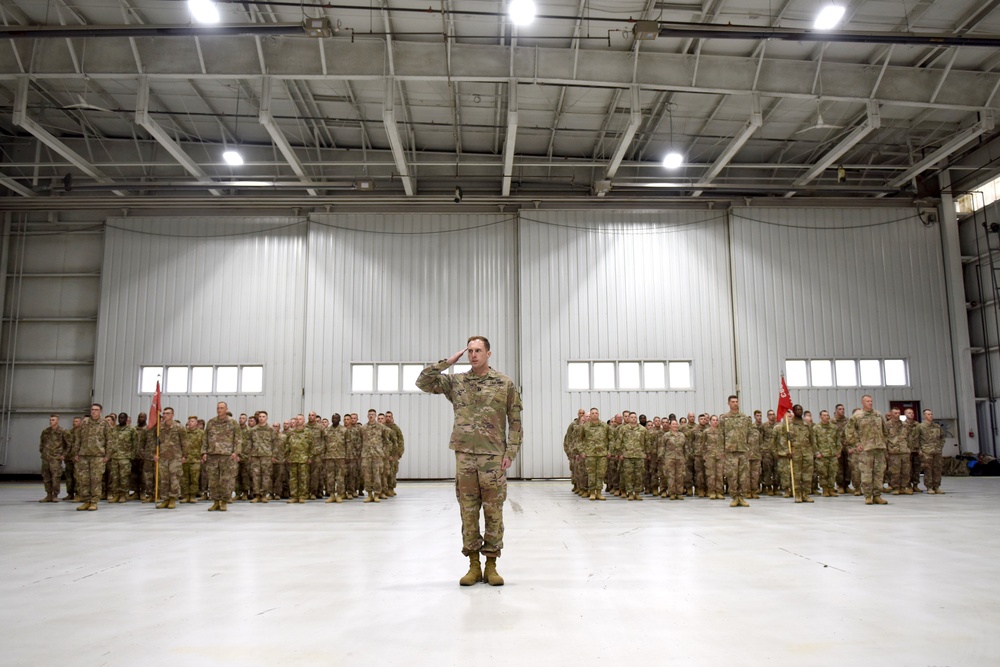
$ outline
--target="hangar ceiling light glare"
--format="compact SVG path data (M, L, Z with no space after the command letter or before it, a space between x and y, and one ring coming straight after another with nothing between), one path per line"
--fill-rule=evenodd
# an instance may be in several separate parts
M534 20L536 15L536 7L533 0L511 0L508 6L508 14L512 23L519 26L531 24Z
M816 17L813 28L819 30L831 30L839 24L845 13L845 6L829 4L825 6Z

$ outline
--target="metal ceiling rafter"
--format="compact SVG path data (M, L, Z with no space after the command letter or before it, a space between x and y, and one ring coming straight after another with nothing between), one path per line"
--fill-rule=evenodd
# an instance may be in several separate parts
M980 113L980 120L973 126L957 134L935 151L922 159L901 175L889 182L889 186L893 188L899 188L907 184L910 180L924 171L931 168L950 155L985 133L994 129L994 117L992 109L983 109Z
M395 83L393 77L386 77L383 104L383 121L395 164L407 196L413 196L415 192L414 182L410 174L405 152L399 130L395 113Z
M572 38L570 47L574 54L572 78L576 79L579 60L580 34L588 0L579 0L576 19L574 25ZM561 86L555 110L546 153L547 157L552 158L555 140L559 123L564 113L567 90L567 86Z
M1000 0L989 0L981 5L974 8L957 22L951 30L953 35L964 35L973 31L995 11L1000 5ZM929 68L934 66L951 47L936 47L931 49L915 64L916 68Z
M605 172L604 178L609 180L614 178L642 122L642 114L640 90L639 86L633 85L630 89L630 107L629 122L622 132Z
M443 11L441 17L447 39L445 44L446 54L446 72L448 76L448 86L451 93L449 99L452 117L452 130L456 156L456 171L463 152L460 89L460 84L452 80L452 45L456 38L454 16L450 0L441 0Z
M513 172L514 151L515 147L518 125L517 79L512 78L508 84L507 121L507 126L503 154L503 172L501 196L506 197L510 195L511 184Z
M793 182L794 187L803 187L815 179L867 136L881 126L881 119L877 102L873 100L868 101L865 120L834 147L821 158L804 174Z
M735 136L709 169L699 180L699 185L711 183L732 160L743 146L763 124L763 118L759 93L752 93L750 103L751 113L740 132ZM697 197L701 195L703 191L698 189L692 196Z
M17 78L12 122L16 126L23 128L83 172L100 183L107 184L113 183L113 179L103 172L95 167L87 160L41 126L27 115L27 106L28 88L30 81L28 76L22 75ZM119 190L114 190L115 195L126 196L126 192Z
M136 102L135 120L137 124L144 128L151 136L173 156L184 169L197 178L203 181L208 181L212 180L207 174L166 131L163 127L149 116L149 107L150 91L147 77L143 74L139 80ZM213 188L208 191L217 196L223 196L224 190Z
M5 175L0 175L0 184L18 194L25 197L35 197L36 193L29 188L22 185L12 178Z
M270 110L272 98L272 85L273 79L269 76L265 76L262 83L261 102L258 118L260 123L267 131L295 174L304 182L312 181L290 143L276 123ZM313 188L307 188L307 192L312 196L318 196L319 192Z

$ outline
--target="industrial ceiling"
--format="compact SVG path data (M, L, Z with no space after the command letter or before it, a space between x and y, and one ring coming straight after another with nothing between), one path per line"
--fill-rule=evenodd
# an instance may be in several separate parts
M994 137L1000 85L1000 0L673 0L538 0L534 22L514 26L505 0L377 0L344 3L217 1L218 24L197 23L187 0L0 0L0 207L43 207L95 201L126 204L152 197L223 206L238 201L300 201L304 206L354 202L585 202L693 200L727 197L915 197L923 179ZM823 6L840 3L846 10L840 25L821 31L812 24ZM671 150L680 154L680 166L667 170L662 160ZM243 165L233 166L222 158L227 149L242 153Z

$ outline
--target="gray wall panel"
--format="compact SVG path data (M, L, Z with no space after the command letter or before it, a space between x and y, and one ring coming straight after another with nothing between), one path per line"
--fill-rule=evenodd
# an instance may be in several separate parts
M919 399L941 419L955 418L955 394L939 229L924 226L912 209L788 209L740 208L733 211L733 243L740 372L744 408L776 406L779 378L787 358L904 358L909 360L910 386L895 388L816 388L791 390L793 400L815 411L843 402L848 408L860 405L861 394L871 392L880 410L892 399Z
M295 414L301 403L301 336L304 307L304 262L305 222L295 218L136 218L108 220L95 372L95 397L110 410L125 410L132 414L149 409L150 397L138 395L139 366L149 364L264 364L264 393L259 395L166 395L163 401L182 415L214 416L216 400L226 400L234 414L262 407L275 415Z
M489 215L359 214L313 216L309 234L309 274L305 381L307 408L319 410L327 417L333 412L357 411L363 423L369 406L381 411L392 410L406 437L407 451L401 462L400 476L411 478L437 478L454 476L453 456L447 447L452 421L451 405L442 397L416 393L351 393L351 362L395 362L428 363L446 357L461 348L470 334L481 334L489 337L493 351L491 365L518 382L516 304L516 223L510 216Z
M521 281L523 368L526 412L532 416L526 431L525 475L536 477L567 476L568 468L562 449L563 434L579 407L599 407L605 420L626 407L651 415L714 408L721 411L733 382L731 308L725 214L688 211L631 212L533 211L521 214ZM692 360L693 391L567 391L567 362L573 360Z

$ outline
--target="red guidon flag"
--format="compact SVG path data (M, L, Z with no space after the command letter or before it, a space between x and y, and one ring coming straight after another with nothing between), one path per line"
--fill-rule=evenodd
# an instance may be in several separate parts
M157 380L155 393L148 417L147 423L149 428L151 428L158 425L158 421L161 408L161 397L160 382Z
M781 381L776 418L780 422L786 412L790 411L793 406L784 376L782 376Z

